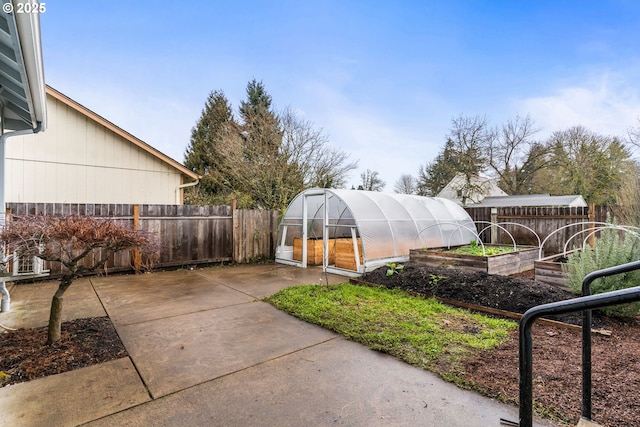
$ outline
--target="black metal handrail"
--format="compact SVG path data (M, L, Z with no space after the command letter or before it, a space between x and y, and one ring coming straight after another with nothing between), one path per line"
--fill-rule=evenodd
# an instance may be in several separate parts
M591 399L592 395L591 391L592 387L592 365L591 338L592 310L583 310L583 319L582 324L590 327L582 329L582 417L591 420L592 407L592 403ZM599 278L625 273L640 269L640 260L609 268L603 269L587 274L583 280L582 285L582 295L587 296L591 295L591 285L593 281Z
M625 264L589 273L583 280L583 297L536 306L526 311L520 321L519 338L519 382L520 396L519 409L520 427L531 427L533 422L533 379L532 367L533 362L531 329L534 321L540 316L566 314L583 310L582 343L583 378L582 385L582 417L591 420L591 310L602 308L614 305L640 301L640 286L596 295L590 295L590 284L598 278L624 273L640 269L640 260Z

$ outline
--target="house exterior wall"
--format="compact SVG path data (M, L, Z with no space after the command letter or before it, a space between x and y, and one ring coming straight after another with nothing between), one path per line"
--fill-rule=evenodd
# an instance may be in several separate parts
M457 174L436 196L452 200L461 205L463 204L463 193L465 193L467 205L481 202L485 197L498 196L508 196L505 192L498 187L496 182L492 179L481 177L473 177L471 180L472 189L467 189L466 181L463 174Z
M6 145L6 198L8 202L77 203L128 203L151 204L181 204L178 187L184 181L180 171L123 137L47 93L48 127L45 133L8 138Z

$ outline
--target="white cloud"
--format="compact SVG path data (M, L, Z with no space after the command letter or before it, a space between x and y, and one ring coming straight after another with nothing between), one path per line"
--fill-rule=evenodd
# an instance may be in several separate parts
M632 82L637 81L638 75L634 73L619 73L604 72L597 77L590 79L583 84L558 88L552 95L524 99L516 102L518 110L529 113L539 126L543 127L542 133L546 136L555 131L562 130L577 125L582 125L595 132L607 135L616 135L624 137L628 129L637 125L640 117L640 93L637 88Z
M359 105L335 88L316 83L308 87L314 105L304 108L316 123L328 134L331 145L341 149L350 155L350 159L359 161L358 169L352 173L347 186L359 185L361 172L370 169L378 172L381 179L386 182L384 191L392 193L394 184L402 174L416 175L420 165L432 159L440 149L443 132L437 128L434 135L430 135L423 129L417 129L406 124L406 118L400 113L393 114L388 112L375 110L365 105Z

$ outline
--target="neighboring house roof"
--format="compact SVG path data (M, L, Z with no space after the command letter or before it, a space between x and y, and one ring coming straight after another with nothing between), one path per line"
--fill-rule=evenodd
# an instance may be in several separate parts
M200 177L199 175L187 168L177 161L161 152L113 123L70 98L48 85L46 87L46 94L65 104L71 108L123 138L157 158L176 169L182 174L193 181L197 181Z
M548 194L537 194L533 195L519 195L496 197L486 197L482 202L469 205L469 207L586 207L587 203L581 195L552 196Z
M458 173L436 196L452 200L461 205L463 204L463 198L466 198L466 204L480 203L485 197L496 196L508 196L505 192L498 187L496 179L480 176L471 177L471 184L474 188L465 195L466 180L464 174Z

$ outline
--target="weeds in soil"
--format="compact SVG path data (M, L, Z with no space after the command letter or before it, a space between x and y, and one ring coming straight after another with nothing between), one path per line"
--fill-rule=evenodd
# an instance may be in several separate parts
M378 287L361 286L346 283L331 286L313 285L289 287L265 299L275 307L306 321L332 330L350 339L361 343L375 350L387 353L410 364L438 373L444 378L460 384L465 383L458 368L464 357L476 350L496 347L508 338L510 330L517 327L515 322L493 318L450 307L431 299L414 297L402 291Z
M446 276L442 275L436 275L432 273L430 274L429 275L429 281L431 284L436 285L442 280L446 279Z

